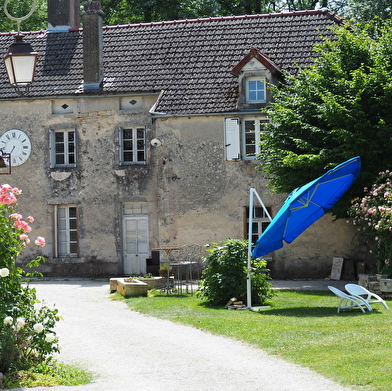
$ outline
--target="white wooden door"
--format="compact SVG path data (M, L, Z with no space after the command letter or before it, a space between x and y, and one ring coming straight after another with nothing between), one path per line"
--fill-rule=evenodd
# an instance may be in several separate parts
M146 259L149 255L148 250L148 217L124 217L124 275L138 275L146 273Z

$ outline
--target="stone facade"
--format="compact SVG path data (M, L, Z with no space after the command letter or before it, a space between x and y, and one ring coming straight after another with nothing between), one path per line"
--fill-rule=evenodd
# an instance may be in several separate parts
M148 257L152 248L218 242L227 238L246 238L247 219L246 208L249 203L249 191L251 187L257 189L263 201L275 214L286 197L268 192L265 179L256 169L258 162L254 160L226 161L224 153L224 116L181 117L160 119L152 123L149 110L156 95L128 97L142 102L143 107L127 110L119 110L121 98L77 98L66 101L68 113L59 115L55 109L65 103L61 100L38 100L1 103L2 117L0 133L13 128L22 129L32 140L32 153L27 162L20 166L12 167L12 174L1 179L24 190L19 202L22 211L35 216L34 232L46 238L47 246L41 250L47 260L42 269L46 275L63 276L96 276L121 275L126 273L124 247L127 240L124 223L126 219L146 218L148 229ZM334 256L355 257L357 249L352 228L343 221L332 222L330 217L326 216L316 223L293 243L276 252L270 265L276 277L327 277ZM60 205L73 205L77 206L78 257L54 256L56 243L55 208ZM147 164L124 167L118 164L118 131L120 127L146 126ZM50 168L49 133L54 129L76 129L77 147L77 168ZM124 209L124 204L145 205L145 210L129 214ZM161 146L153 146L149 143L153 139L159 139ZM25 252L26 260L36 253ZM134 273L146 272L142 268Z
M167 29L172 36L165 37L170 44L184 34L182 28L201 29L220 24L231 32L234 27L244 31L242 18L233 18L119 27L123 41L115 35L116 27L106 28L102 45L103 55L103 84L99 66L96 79L83 88L82 30L46 34L31 34L34 48L46 54L40 57L36 79L27 96L17 97L11 88L0 81L0 135L11 129L20 129L31 139L32 149L30 157L24 164L13 166L11 175L2 177L2 181L24 190L19 200L21 211L35 216L34 234L46 237L47 245L41 251L47 261L42 267L43 274L50 276L104 277L146 273L146 261L153 249L194 244L202 245L230 238L247 239L247 224L250 188L255 188L272 215L276 215L286 196L270 194L266 180L256 169L259 162L247 154L255 145L246 144L246 136L252 138L255 130L262 131L262 123L268 120L260 111L271 97L265 90L266 100L246 105L246 77L278 84L280 75L279 67L263 53L248 46L237 51L238 44L215 59L212 45L202 63L193 62L178 51L165 71L164 56L152 55L145 40L124 39L150 31ZM333 257L361 258L361 251L351 227L344 221L334 221L327 215L311 227L293 243L267 257L274 278L325 277L329 275ZM291 14L286 26L295 25L297 29L309 29L313 37L319 37L319 29L302 22L304 18L313 18L324 25L336 23L336 17L318 12ZM249 16L249 23L281 23L285 16ZM124 56L131 56L137 52L137 56L126 63L131 70L134 61L140 61L136 77L123 64ZM259 207L255 221L259 230L268 222ZM117 57L109 51L117 42L127 42ZM22 264L37 254L35 250L29 248L20 259ZM147 72L153 80L140 84ZM70 61L58 61L66 51ZM0 42L9 41L9 35L0 36ZM96 2L86 10L99 10ZM254 37L263 30L254 26ZM219 65L223 76L215 73ZM211 42L221 47L213 36ZM126 45L140 45L131 50ZM296 18L302 23L293 23ZM163 42L157 50L164 48Z

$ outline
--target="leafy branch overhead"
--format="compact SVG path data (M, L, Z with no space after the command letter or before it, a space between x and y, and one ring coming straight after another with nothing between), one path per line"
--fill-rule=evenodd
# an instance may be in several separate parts
M360 176L340 202L332 209L332 213L338 217L345 217L351 199L358 195L365 186L371 186L379 172L389 167L392 150L392 55L390 44L392 36L391 21L387 21L375 30L373 24L361 30L344 27L336 29L337 40L327 41L316 48L318 55L313 66L308 69L299 70L297 75L286 74L286 84L279 89L275 88L274 102L266 109L271 122L261 140L262 151L258 157L261 161L260 169L269 176L271 185L277 192L288 192L323 174L327 170L352 157L361 156L362 168Z

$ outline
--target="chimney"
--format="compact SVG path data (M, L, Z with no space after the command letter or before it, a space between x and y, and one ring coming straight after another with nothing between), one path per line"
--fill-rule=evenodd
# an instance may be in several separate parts
M103 18L104 14L101 8L100 1L89 1L84 5L83 22L83 63L84 85L84 90L97 90L102 88L103 76Z
M80 29L80 0L48 0L48 32L67 32L72 29Z

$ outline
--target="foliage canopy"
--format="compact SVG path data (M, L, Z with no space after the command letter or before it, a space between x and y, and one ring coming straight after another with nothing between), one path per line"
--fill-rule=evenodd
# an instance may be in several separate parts
M357 23L362 23L377 17L383 20L390 17L391 0L380 0L376 2L372 0L228 0L168 0L164 2L156 0L101 0L102 8L105 13L104 24L109 25L170 20L232 15L256 14L315 9L326 7L343 17ZM37 0L37 8L30 18L22 22L21 31L33 31L47 28L47 0ZM12 16L21 17L28 13L32 4L32 0L25 1L11 0L7 8ZM5 17L3 10L5 0L0 0L1 11L3 16L0 20L0 32L16 31L16 23ZM84 4L88 0L81 0L81 9Z
M271 186L278 192L288 192L323 174L327 170L352 157L361 156L362 162L361 174L352 187L331 211L336 217L345 217L351 199L359 195L363 188L371 186L379 172L390 166L392 127L392 21L387 21L377 29L377 36L373 36L374 30L371 24L367 29L355 30L346 27L336 28L337 41L327 41L315 48L319 55L312 67L298 71L297 75L286 74L286 84L281 88L274 88L275 100L266 110L272 123L267 126L268 133L263 134L261 142L262 151L258 157L261 161L260 169L269 175Z

